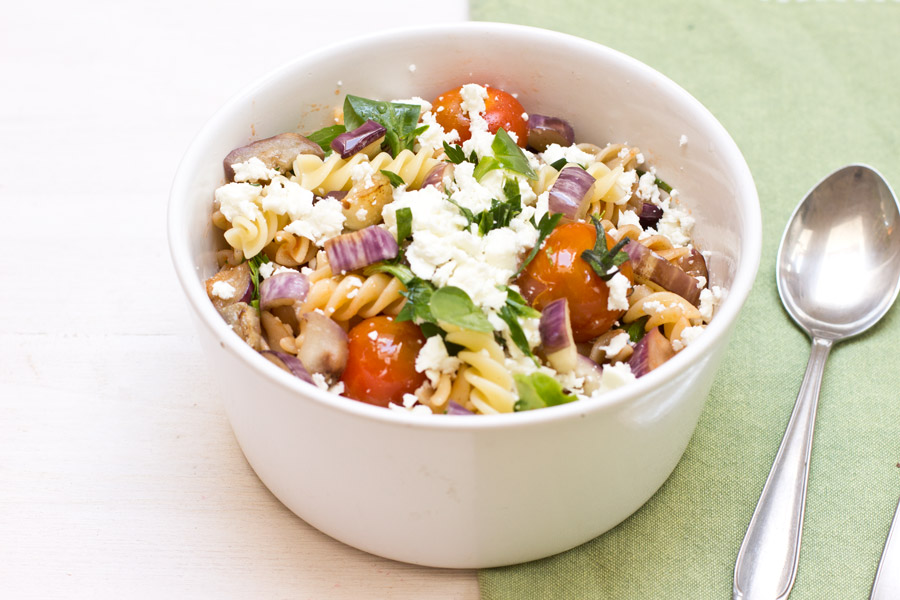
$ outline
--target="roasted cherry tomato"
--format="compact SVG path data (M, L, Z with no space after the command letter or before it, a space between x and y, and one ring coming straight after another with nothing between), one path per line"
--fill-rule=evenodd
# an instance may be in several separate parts
M341 378L344 385L344 395L354 399L376 405L387 407L389 403L402 404L404 394L411 393L425 381L425 375L415 370L416 356L426 341L418 326L409 321L399 322L390 317L378 316L361 321L349 331L349 352L347 364Z
M501 127L509 133L515 133L518 145L524 148L527 143L528 131L524 108L512 95L502 90L485 86L489 96L485 100L485 110L484 117L491 133L495 133ZM439 95L433 103L432 111L438 123L447 131L454 129L460 134L460 143L467 140L471 137L469 116L462 108L462 86Z
M600 278L588 263L581 258L582 251L593 248L596 240L596 229L590 224L577 222L560 225L547 237L542 247L517 280L523 296L535 308L540 310L552 301L564 297L568 300L574 339L579 342L587 341L605 332L623 315L625 311L609 311L608 306L609 289L607 283ZM620 268L622 273L633 281L631 265L626 262ZM606 234L606 248L611 248L615 241Z

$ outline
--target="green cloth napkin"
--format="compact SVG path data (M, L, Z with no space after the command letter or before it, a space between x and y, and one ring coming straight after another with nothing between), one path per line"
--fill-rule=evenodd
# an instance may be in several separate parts
M733 136L747 160L758 186L763 218L763 247L759 274L690 445L676 470L655 496L621 525L572 551L531 563L479 572L483 599L656 599L731 598L735 557L788 421L806 365L810 342L782 310L775 287L774 264L781 235L794 206L822 177L844 164L863 161L879 170L900 191L900 3L896 1L766 1L718 2L698 0L623 2L588 0L471 0L471 19L515 23L552 29L594 40L637 58L672 78L707 106ZM827 365L817 418L799 568L791 599L866 599L870 589L900 490L900 348L900 310L895 309L872 331L834 347Z

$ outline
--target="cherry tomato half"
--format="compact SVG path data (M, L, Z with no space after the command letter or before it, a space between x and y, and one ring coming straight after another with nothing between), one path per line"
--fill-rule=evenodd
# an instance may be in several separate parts
M404 394L411 393L425 381L425 374L415 371L415 358L426 341L418 326L409 321L399 322L390 317L378 316L361 321L348 332L349 352L347 365L340 380L344 383L344 396L379 406L387 407L389 403L402 404Z
M483 116L487 122L489 131L493 134L501 127L509 133L515 133L518 145L524 148L527 144L528 132L527 123L524 117L525 110L515 97L502 90L485 86L488 93L485 103L486 108ZM459 134L461 143L471 138L469 117L462 107L461 87L440 94L434 102L432 110L438 123L448 132L454 128Z
M593 248L596 240L596 229L590 224L577 222L560 225L547 237L542 247L517 280L523 295L536 309L540 310L552 301L564 297L568 300L574 339L578 342L587 341L605 332L623 315L625 311L610 311L608 307L609 287L580 256L582 251ZM624 275L634 281L630 262L619 267ZM606 234L606 248L611 248L615 241Z

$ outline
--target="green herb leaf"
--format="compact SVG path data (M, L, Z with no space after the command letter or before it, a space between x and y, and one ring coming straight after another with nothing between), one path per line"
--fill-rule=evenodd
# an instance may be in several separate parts
M526 317L535 318L540 316L540 312L530 306L528 302L524 299L520 293L508 286L496 286L500 289L506 291L507 295L505 304L511 308L516 316L522 318Z
M654 176L654 182L657 187L668 193L672 193L672 187L664 181ZM641 177L647 172L640 169L635 169L636 174L637 172L638 177Z
M398 174L388 170L380 170L380 173L386 176L391 184L394 188L407 185L406 183Z
M445 199L449 202L455 205L459 209L461 214L466 218L467 222L467 229L472 223L477 221L481 217L476 217L473 212L469 209L460 205L460 204L448 196Z
M539 234L536 243L513 277L518 276L537 254L543 242L558 224L562 217L562 213L556 213L551 216L548 212L543 215L540 222L537 226Z
M554 406L574 401L578 399L573 395L565 394L561 383L554 378L542 372L535 372L529 375L516 374L514 377L519 395L519 399L514 406L515 411L521 411Z
M631 342L636 344L645 334L645 326L650 317L647 315L640 318L625 326L625 330L628 334Z
M524 175L530 179L536 179L537 177L522 150L502 127L496 133L491 146L494 155L500 162L505 169Z
M310 140L316 143L326 152L330 152L331 150L330 143L338 136L346 131L345 125L337 124L322 128L306 136Z
M593 250L584 250L581 254L581 258L587 262L602 280L608 281L619 271L618 267L629 259L629 255L621 249L631 240L626 236L611 249L607 249L605 232L600 222L596 217L592 216L592 220L596 230L596 240Z
M476 181L480 181L485 174L491 171L502 167L501 163L496 157L486 156L480 160L473 171L473 175Z
M410 320L420 324L423 322L436 322L430 308L430 302L435 290L431 283L414 276L411 280L403 282L407 290L401 294L407 297L407 301L401 310L395 318L398 321L405 321Z
M397 210L395 214L396 218L397 232L397 240L399 244L412 235L412 212L410 207L404 207Z
M258 254L247 261L251 274L251 281L253 286L253 290L250 303L254 308L259 309L259 294L260 280L259 267L263 264L271 262L265 254Z
M503 202L493 199L491 204L491 208L478 214L474 217L474 221L478 222L479 228L479 233L482 237L492 230L509 226L512 219L522 211L521 201L518 197L516 202L509 201Z
M443 147L448 161L454 164L460 164L466 160L466 157L460 145L451 145L446 142L443 142Z
M565 158L561 158L549 165L558 171L560 171L568 162Z
M409 287L411 281L415 280L415 276L409 267L399 262L381 261L368 266L364 269L363 273L367 276L382 272L387 273L395 277L402 282L405 286Z
M370 119L379 123L387 129L385 139L391 153L395 158L402 149L412 149L416 135L425 130L421 127L417 127L421 109L420 105L404 104L372 100L348 94L345 99L343 108L345 125L347 129L352 131Z
M473 302L463 289L452 286L446 286L433 291L429 304L431 313L437 322L455 325L464 329L489 333L493 331L492 326L482 311Z
M522 327L512 308L508 304L501 307L498 316L506 323L509 328L511 338L513 342L525 356L534 357L526 336Z

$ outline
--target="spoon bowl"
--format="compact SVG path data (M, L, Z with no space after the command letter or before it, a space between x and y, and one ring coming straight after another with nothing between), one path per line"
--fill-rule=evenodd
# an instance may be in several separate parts
M883 177L869 166L856 164L843 167L824 178L809 192L794 211L782 239L775 266L778 292L789 315L813 340L809 361L787 429L741 546L735 568L733 599L785 599L791 591L797 568L817 402L825 363L833 343L863 332L880 320L893 304L900 289L900 215L897 198Z
M885 180L876 170L864 165L848 165L823 178L796 208L782 239L777 259L776 280L779 294L788 313L797 324L811 335L835 341L859 334L874 325L889 309L897 295L900 269L900 214L895 196Z

